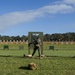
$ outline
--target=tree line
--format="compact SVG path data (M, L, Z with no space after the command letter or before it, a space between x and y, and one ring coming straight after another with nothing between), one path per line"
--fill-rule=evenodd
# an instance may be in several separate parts
M47 42L52 41L75 41L75 32L69 32L67 33L60 33L48 34L44 34L43 37L43 41L49 41ZM24 41L28 40L28 36L22 35L24 36L18 36L20 35L16 36L1 36L0 34L0 40L2 40L3 42L3 40L7 41L8 39L8 41L12 40L13 42L13 40L18 41L16 40L20 41L21 39L21 41L26 40ZM34 37L35 37L35 36L34 35Z

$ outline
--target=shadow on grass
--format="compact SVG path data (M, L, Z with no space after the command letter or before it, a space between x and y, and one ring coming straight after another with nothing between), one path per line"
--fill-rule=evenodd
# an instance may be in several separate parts
M19 67L19 69L26 70L31 70L26 66L23 66Z
M28 59L26 58L31 59L40 59L37 57L31 58L22 56L18 56L8 55L0 55L0 57L5 57L10 58L8 57L19 58L23 58ZM48 56L47 54L46 58L42 58L44 59L49 58L73 58L74 60L75 56Z
M0 55L0 57L12 57L23 58L22 56L18 56L8 55Z
M29 57L19 56L7 55L0 55L0 57L5 57L10 58L11 57L16 58L20 58L31 59L40 59L37 57L31 58Z

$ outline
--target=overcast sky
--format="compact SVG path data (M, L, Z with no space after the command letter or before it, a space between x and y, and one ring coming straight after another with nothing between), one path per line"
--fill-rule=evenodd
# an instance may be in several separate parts
M0 0L0 35L5 35L14 36L21 35L19 36L26 35L29 33L27 32L43 32L45 34L62 33L71 32L75 32L75 0Z

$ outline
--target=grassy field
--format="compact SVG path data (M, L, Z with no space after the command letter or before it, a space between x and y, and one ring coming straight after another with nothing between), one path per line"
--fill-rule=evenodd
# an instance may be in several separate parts
M27 45L22 45L26 47L25 48L24 50L19 50L18 47L20 45L16 44L18 45L10 45L9 44L10 48L9 50L3 50L3 45L0 45L1 50L0 51L0 75L75 75L75 46L74 44L70 45L69 44L67 45L63 44L65 45L60 45L52 44L55 48L54 52L53 50L49 50L49 48L50 44L45 44L44 47L44 55L46 55L46 57L42 59L40 59L36 56L38 56L38 52L37 51L34 57L35 58L27 58L23 57L24 54L28 54ZM30 63L33 62L37 64L38 68L37 70L29 70L27 67L28 63ZM32 53L32 50L31 51Z

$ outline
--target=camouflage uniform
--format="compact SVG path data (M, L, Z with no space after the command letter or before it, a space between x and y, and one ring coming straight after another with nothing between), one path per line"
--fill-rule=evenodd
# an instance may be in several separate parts
M41 40L39 39L35 40L34 38L34 41L31 43L30 42L29 45L30 47L30 44L32 44L34 45L34 50L32 54L33 57L36 51L37 49L38 51L39 57L41 57L41 49L40 44L41 46Z

